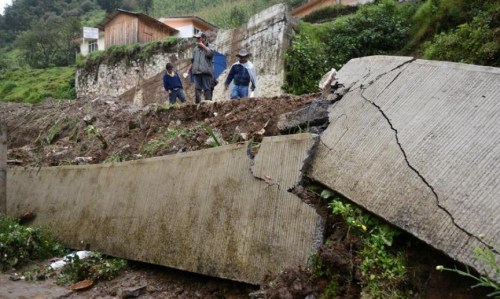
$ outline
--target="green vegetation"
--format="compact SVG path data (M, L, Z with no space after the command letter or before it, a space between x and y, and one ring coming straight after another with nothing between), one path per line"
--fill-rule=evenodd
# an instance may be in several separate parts
M93 125L87 125L85 129L86 134L89 136L93 136L97 138L101 143L101 145L102 149L106 149L108 146L108 144L101 132L101 130L97 127Z
M69 67L56 67L48 69L10 69L0 72L0 101L11 101L33 103L37 103L48 97L56 99L74 99L76 95L74 84L75 72L73 68Z
M398 236L399 232L395 229L384 223L370 214L346 202L335 193L327 189L321 193L321 197L330 201L329 207L333 215L340 215L348 226L350 232L354 232L362 239L363 247L357 254L361 259L360 269L362 276L361 280L362 292L370 298L409 298L409 293L404 288L407 278L407 274L403 252L392 247L394 239ZM331 282L333 290L337 282Z
M4 271L14 267L19 267L34 259L42 259L60 255L65 252L64 248L48 231L38 228L21 226L18 222L10 218L4 216L0 216L0 270Z
M57 285L66 285L85 280L89 280L93 282L105 280L110 280L117 276L127 265L127 261L123 259L108 257L96 252L91 252L89 256L81 260L78 255L74 253L68 254L65 258L66 264L59 270L54 270L50 265L40 266L34 266L21 274L29 281L39 280L43 280L49 277L55 277Z
M202 127L205 131L212 139L213 141L209 144L213 147L217 147L222 145L221 144L213 129L205 125L202 126Z
M299 24L298 33L294 39L292 45L286 54L285 62L286 82L284 87L287 92L297 94L317 91L320 78L332 67L339 69L352 58L372 55L391 54L403 48L408 40L411 26L409 20L415 9L415 5L399 5L394 1L387 0L375 5L362 5L355 14L339 17L332 21L318 25L314 25L303 22Z
M77 126L78 121L74 119L68 118L62 118L64 119L57 120L49 129L46 133L42 141L46 143L47 144L51 144L58 139L58 138L60 134L63 130L75 130ZM37 142L40 140L39 138Z
M57 256L62 256L68 252L61 243L56 240L51 233L43 229L34 227L27 227L20 225L17 221L5 216L0 216L0 271L9 270L14 267L18 268L33 260L45 259ZM81 259L75 254L71 254L67 256L67 264L57 273L48 265L42 267L35 266L22 274L29 280L45 279L50 276L57 275L57 282L60 284L66 284L88 279L93 281L100 280L108 280L116 276L127 264L126 260L108 257L104 257L99 253L94 252L87 259Z
M496 281L500 281L500 264L496 260L495 256L493 252L490 248L481 248L479 247L474 250L475 255L474 258L479 261L484 263L490 267L494 272L495 281L490 278L486 275L475 275L471 273L468 267L466 267L466 271L455 268L447 268L441 265L436 266L436 270L441 271L448 271L453 272L465 277L468 277L477 282L472 288L483 287L488 288L492 290L487 296L492 297L496 299L500 298L500 283L496 282Z
M172 37L168 37L163 41L159 41L142 44L123 45L117 46L112 46L108 49L104 51L99 51L93 52L87 57L79 56L77 63L77 67L90 70L102 63L113 65L124 61L128 66L133 60L148 61L154 54L167 53L182 46L183 43L188 43L189 41Z
M239 26L248 21L249 17L261 11L266 8L278 3L284 3L290 6L297 6L304 2L304 0L214 0L175 1L156 0L152 0L150 12L154 17L160 17L186 15L196 15L213 24L221 28L231 28Z
M99 253L93 252L90 256L84 259L80 259L77 254L68 256L68 262L57 276L57 284L68 284L88 279L94 282L100 280L109 280L113 278L127 266L127 261L123 259L104 257Z
M325 22L317 25L301 22L291 47L287 50L285 63L286 81L284 88L287 92L298 94L317 91L317 84L323 75L332 67L339 69L352 58L374 55L410 55L427 59L441 60L500 67L500 39L498 33L500 26L500 2L494 0L476 1L454 0L428 0L412 3L400 4L393 0L383 0L358 7L356 13L344 16L345 8L333 6L313 13L302 20L313 22Z
M496 15L490 15L486 13L482 13L474 18L470 23L465 23L460 25L455 29L437 35L430 41L423 44L423 56L425 59L440 60L500 67L500 38L498 37L500 13L500 8Z
M169 143L173 138L178 137L189 137L193 135L200 127L198 126L190 129L184 128L181 129L169 128L164 132L161 138L152 140L142 146L142 151L146 157L150 157L154 156L161 150L167 147Z

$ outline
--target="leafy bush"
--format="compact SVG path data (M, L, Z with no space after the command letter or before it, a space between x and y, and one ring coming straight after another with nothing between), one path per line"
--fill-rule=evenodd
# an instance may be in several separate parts
M364 5L353 15L340 18L332 24L333 26L326 37L328 49L330 62L334 67L338 68L352 58L373 55L388 54L395 53L405 45L408 39L411 25L408 17L412 12L412 6L405 6L399 5L394 1L384 1L377 5Z
M58 276L57 281L58 284L68 284L88 279L92 281L103 280L109 280L113 278L122 270L127 266L127 261L122 259L104 257L99 253L93 252L90 256L84 259L80 259L77 254L68 256L68 262L62 269Z
M294 38L292 45L285 55L285 63L286 83L284 87L286 91L294 94L309 93L318 90L317 84L326 71L333 67L339 69L348 61L353 58L371 55L390 54L395 53L404 47L408 39L411 25L409 20L415 9L415 5L398 5L395 1L387 0L375 5L362 5L355 14L338 18L334 21L317 25L312 25L300 22L298 34Z
M249 17L269 7L278 3L284 3L290 6L297 6L306 0L208 0L186 1L175 1L153 0L151 6L154 13L155 17L159 17L179 15L196 15L213 24L221 28L227 29L237 27L248 21Z
M413 28L412 39L408 47L413 47L426 40L430 39L436 34L450 30L461 24L471 22L475 16L482 12L487 12L492 13L497 10L500 5L497 0L468 1L466 0L426 0L418 9L412 18Z
M423 46L424 51L423 55L425 59L450 61L474 64L493 66L500 67L500 39L495 32L498 31L498 20L500 13L495 16L490 14L482 13L474 18L472 22L460 25L455 29L449 32L436 35L431 42L427 42Z
M318 90L318 81L328 68L327 60L325 51L318 42L315 42L313 37L306 33L303 33L296 36L291 46L285 54L285 83L284 88L287 92L295 94L311 93Z
M321 195L324 198L331 199L329 206L333 215L340 215L351 229L361 237L363 241L363 249L358 253L362 260L360 267L362 275L361 284L363 288L363 292L367 294L369 298L404 298L408 295L402 290L407 279L407 273L405 265L405 261L403 253L396 250L392 247L394 239L400 232L382 222L370 214L366 213L361 209L349 204L337 197L335 193L329 190L324 190Z
M104 63L112 65L115 65L123 61L128 65L130 65L132 61L137 60L146 61L151 58L154 54L175 51L182 47L182 45L189 42L189 41L173 37L168 37L163 41L157 41L143 44L119 45L112 46L106 50L93 52L84 60L82 56L77 62L77 67L82 68L86 70L90 70L98 66L99 64Z
M54 256L60 255L64 253L64 248L48 231L38 228L21 226L18 222L4 216L0 216L0 270L4 270L20 266L31 260L47 258Z

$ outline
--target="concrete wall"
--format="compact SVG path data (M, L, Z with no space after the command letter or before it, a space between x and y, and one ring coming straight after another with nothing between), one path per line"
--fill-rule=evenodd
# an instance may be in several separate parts
M163 90L161 79L161 75L165 68L166 62L171 62L182 72L187 70L192 54L192 49L190 40L181 41L170 53L154 54L148 61L144 61L137 59L128 63L124 60L116 64L101 64L97 67L89 70L81 69L77 69L76 78L77 97L93 97L103 95L118 97L123 95L128 92L126 101L133 102L138 105L142 105L152 102L159 102L165 99L166 96ZM141 96L143 87L151 77L159 81L155 90L159 94L154 98L144 98ZM158 95L162 96L158 98Z
M293 32L292 28L293 22L284 4L278 4L263 11L251 18L247 24L239 28L227 31L219 32L214 43L218 51L228 56L228 70L222 74L219 81L222 83L226 78L230 66L237 61L236 55L239 49L245 49L252 53L250 60L254 65L257 73L257 82L258 86L255 92L255 96L263 96L270 97L279 95L283 93L282 88L284 81L284 55L289 45ZM223 84L219 85L214 92L214 99L219 100L229 99L228 93L224 93Z
M30 209L37 215L33 224L47 227L68 246L77 249L89 248L111 255L249 283L258 284L269 271L275 273L289 266L305 265L309 256L322 241L320 219L315 210L287 191L301 181L303 162L308 158L314 142L310 134L264 138L253 165L248 158L246 144L231 145L205 150L129 162L99 165L18 169L8 169L8 192L7 213L14 217Z
M281 86L284 82L284 54L289 44L292 31L290 18L287 13L286 5L278 4L252 17L245 26L232 30L220 32L215 36L209 35L217 51L228 56L228 69L236 60L235 54L243 47L253 54L250 60L254 63L257 73L258 87L256 91L256 96L260 95L269 97L282 94ZM161 75L167 62L173 62L181 74L187 71L192 55L193 39L187 39L174 52L154 55L149 61L132 61L129 65L124 61L114 65L102 64L97 68L88 71L81 69L77 70L76 81L77 97L104 95L120 97L125 101L143 105L154 102L163 102L167 99L161 83ZM224 91L222 82L226 79L227 71L218 78L221 82L214 91L214 100L230 99ZM186 79L183 83L188 97L188 101L193 102L194 86Z

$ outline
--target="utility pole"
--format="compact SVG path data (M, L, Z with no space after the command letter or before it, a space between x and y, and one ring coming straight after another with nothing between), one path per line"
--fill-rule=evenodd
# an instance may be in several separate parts
M7 178L7 125L0 122L0 215L6 215L7 211L7 186L6 182Z

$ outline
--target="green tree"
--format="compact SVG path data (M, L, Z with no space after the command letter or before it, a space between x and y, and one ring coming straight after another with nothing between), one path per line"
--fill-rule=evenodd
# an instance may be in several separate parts
M241 8L237 6L236 6L231 9L230 18L231 27L237 27L243 24L247 19L247 17L244 10Z
M121 7L122 3L122 0L97 0L97 3L104 9L108 12L111 12Z
M364 5L354 14L337 18L332 22L319 25L308 25L302 22L299 28L299 34L294 38L292 46L287 52L285 60L286 83L285 91L297 94L314 92L318 89L317 85L323 74L332 67L339 69L352 58L364 56L395 53L404 47L409 37L411 15L414 10L414 6L400 6L394 1L388 0L376 5Z
M441 33L435 36L431 41L424 44L424 53L423 55L425 59L442 60L466 63L500 67L500 39L497 35L499 19L500 15L494 15L483 13L475 17L472 22L463 24L452 30L446 33Z
M329 31L326 37L329 56L329 62L334 66L338 68L352 58L372 55L389 54L397 51L405 46L409 37L409 32L411 25L408 16L411 12L408 8L400 6L394 1L384 1L380 4L376 5L367 5L363 6L353 15L337 19L333 24L332 30Z
M30 29L21 33L16 41L16 45L22 52L22 56L27 64L32 67L39 68L47 67L53 65L60 66L70 64L74 62L75 56L74 51L76 47L74 40L80 33L81 28L78 18L73 18L63 19L59 17L54 17L43 21L37 21L33 22Z
M483 0L479 1L459 0L426 0L420 7L412 18L413 24L413 37L410 46L414 46L425 40L429 40L436 34L454 29L458 25L470 22L481 12L488 11L492 12L498 10L499 4L498 0Z
M329 66L325 63L327 59L323 48L312 39L314 38L307 34L298 34L294 40L292 45L285 55L285 80L286 82L284 88L288 93L298 94L311 93L318 90L318 79L328 70Z

